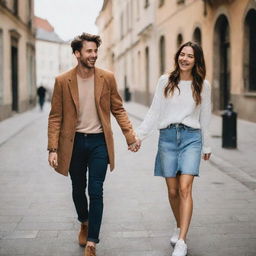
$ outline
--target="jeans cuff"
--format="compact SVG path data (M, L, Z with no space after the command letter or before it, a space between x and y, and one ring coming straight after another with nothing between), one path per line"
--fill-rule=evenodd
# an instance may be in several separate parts
M88 217L87 219L83 219L78 217L78 221L82 223L87 222L88 222Z
M100 240L98 239L88 237L87 240L88 241L96 243L96 244L99 243Z

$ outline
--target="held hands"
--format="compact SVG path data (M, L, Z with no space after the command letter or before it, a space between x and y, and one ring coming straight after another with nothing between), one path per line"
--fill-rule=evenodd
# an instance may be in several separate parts
M53 168L57 168L58 164L58 161L57 152L50 152L48 158L49 165Z
M140 149L141 145L141 140L136 137L136 142L132 144L129 145L128 150L133 151L131 152L136 152Z

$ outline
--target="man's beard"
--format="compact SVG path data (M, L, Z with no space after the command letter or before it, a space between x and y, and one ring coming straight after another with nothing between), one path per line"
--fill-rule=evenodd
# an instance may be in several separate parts
M89 66L86 62L87 61L85 61L81 59L80 58L80 62L82 66L88 69L93 69L94 68L94 64L93 66Z

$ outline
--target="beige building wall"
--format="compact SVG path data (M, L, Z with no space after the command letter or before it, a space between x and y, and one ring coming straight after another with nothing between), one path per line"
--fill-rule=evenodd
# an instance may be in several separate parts
M101 68L105 68L109 69L113 71L114 69L114 52L113 50L114 40L113 36L115 35L113 30L112 1L111 1L107 4L109 5L104 6L102 10L102 14L105 18L104 20L100 19L96 20L98 26L102 32L101 34L102 44L99 49L99 56L102 56L97 60L97 65L101 67Z
M35 57L35 39L32 19L33 13L33 1L25 0L23 1L4 1L7 3L0 3L0 63L1 61L0 70L0 120L4 119L12 115L13 112L22 112L34 106L36 101ZM14 69L15 63L17 60L17 73ZM15 56L17 50L17 59Z
M54 85L55 78L60 72L60 44L58 43L40 40L36 39L36 46L37 76L37 87L42 86L43 86L49 90L53 90L52 89Z
M132 100L149 105L152 99L157 81L161 74L172 70L174 55L178 48L179 44L198 38L194 33L199 31L201 35L201 44L204 51L207 69L207 78L212 85L213 109L216 113L220 113L226 106L228 102L232 102L240 118L256 122L256 86L249 82L248 65L251 65L251 74L256 72L256 64L249 64L249 37L245 28L246 18L249 10L256 10L256 0L219 0L215 1L209 0L133 0L105 0L102 10L97 19L100 36L106 33L112 36L103 38L105 44L107 44L113 53L112 63L110 56L106 54L104 47L99 57L101 65L109 69L114 70L119 83L119 87L122 93L127 87L132 94ZM107 32L107 21L111 16L111 33ZM163 45L162 50L164 58L161 59L160 45ZM255 50L251 50L251 56L256 56ZM256 13L251 20L256 23ZM256 33L256 24L251 33ZM147 53L148 48L148 67L147 64Z
M76 59L74 54L72 53L71 42L64 42L64 43L60 45L60 53L59 57L60 61L59 70L60 73L63 73L76 66L77 64L77 59Z
M72 54L72 50L70 44L65 42L60 43L37 39L36 42L36 61L37 87L44 86L49 92L50 96L53 90L55 79L56 76L69 70L75 66L77 62Z

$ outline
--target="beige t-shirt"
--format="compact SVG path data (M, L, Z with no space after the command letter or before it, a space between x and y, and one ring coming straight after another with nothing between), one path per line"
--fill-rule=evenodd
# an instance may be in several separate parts
M99 133L103 132L102 126L98 115L95 102L94 89L94 75L88 78L84 79L77 75L78 88L79 96L79 110L78 121L76 129L77 132L86 133Z

